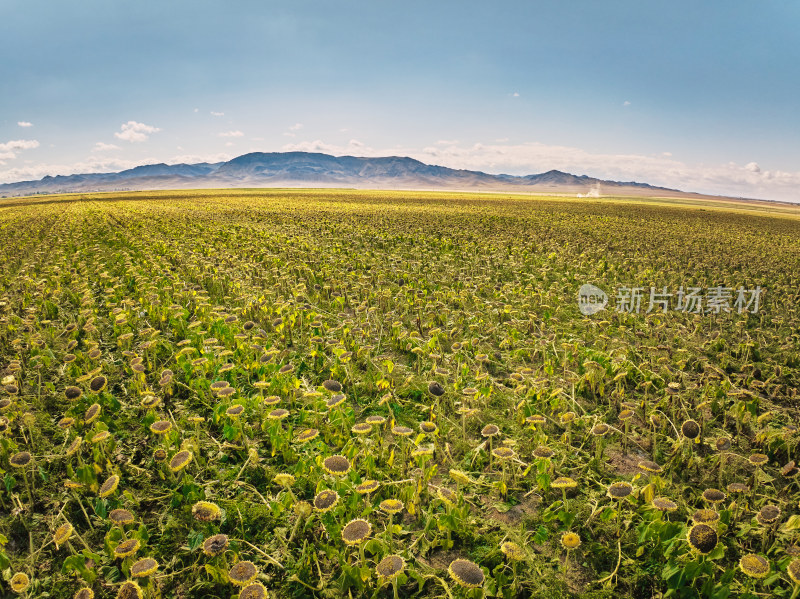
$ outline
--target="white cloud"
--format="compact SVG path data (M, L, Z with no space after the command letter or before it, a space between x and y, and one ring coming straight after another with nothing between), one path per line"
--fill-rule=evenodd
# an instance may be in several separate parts
M740 165L733 163L709 165L684 163L669 155L654 155L593 153L576 147L547 145L535 142L516 144L502 143L419 147L393 147L375 148L351 142L346 145L329 144L319 139L283 145L282 151L297 151L320 152L336 155L351 154L368 157L400 155L412 157L427 163L461 169L478 170L489 173L505 173L515 175L537 174L554 169L580 175L584 174L601 179L647 183L657 186L709 194L800 202L800 171L792 172L763 170L755 171L755 163Z
M454 145L459 143L459 141L457 140L439 140L435 143L438 145Z
M755 173L759 173L761 172L761 168L758 164L754 162L751 162L745 165L745 169L751 172Z
M245 134L241 131L237 130L234 131L222 132L218 134L221 137L230 137L228 138L237 137L243 137L244 135Z
M225 145L227 147L231 147L235 145L234 142L226 142Z
M32 149L36 148L41 144L36 140L15 140L4 143L0 143L0 151L5 152L11 152L21 150Z
M512 97L518 97L521 95L517 92L513 92L515 93L512 93Z
M117 150L121 148L117 145L111 144L107 144L103 142L96 142L95 146L92 148L91 152L101 152L106 151Z
M302 123L297 123L289 127L289 130L292 131L297 131L304 127Z
M5 143L0 143L0 165L5 165L7 160L12 160L16 158L19 151L36 148L41 144L36 140L13 140Z
M626 101L623 102L623 106L626 107L630 106L631 104L631 102L626 100Z
M211 111L210 113L211 115L216 117L220 117L224 116L224 112L219 112Z
M143 142L149 139L150 134L161 131L161 129L156 127L137 122L131 120L121 126L121 131L113 134L119 139L133 143Z
M16 124L20 127L26 128L31 127L34 125L30 122L24 121L20 121Z

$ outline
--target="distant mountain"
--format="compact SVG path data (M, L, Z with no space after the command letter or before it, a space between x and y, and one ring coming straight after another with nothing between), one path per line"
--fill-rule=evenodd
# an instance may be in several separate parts
M426 164L412 158L395 156L374 158L330 155L321 153L293 152L268 153L254 152L237 157L227 162L167 165L163 163L141 166L115 173L94 173L63 176L47 176L39 180L0 184L0 196L15 196L46 193L163 189L254 187L340 187L404 189L448 189L591 194L612 193L616 195L650 195L683 193L667 188L655 187L645 183L608 181L582 175L578 176L555 170L526 176L498 175Z

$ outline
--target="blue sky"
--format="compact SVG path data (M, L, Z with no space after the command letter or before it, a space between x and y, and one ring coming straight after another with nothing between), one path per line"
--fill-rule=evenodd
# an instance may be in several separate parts
M185 0L94 1L0 0L0 182L76 172L117 170L143 163L222 160L251 151L311 150L354 155L404 154L435 164L515 174L538 173L552 168L604 178L641 181L694 191L800 201L800 3L783 0L675 1L664 3L618 0L500 2L305 0L274 2Z

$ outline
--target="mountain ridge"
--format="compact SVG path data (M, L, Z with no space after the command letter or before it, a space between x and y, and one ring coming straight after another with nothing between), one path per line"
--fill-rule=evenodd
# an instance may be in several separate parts
M47 176L40 179L0 184L0 195L5 197L43 193L52 193L183 188L307 186L311 183L324 187L338 187L412 189L465 189L507 191L556 192L599 195L605 189L615 194L632 195L638 192L681 194L688 192L633 181L625 182L604 180L584 175L576 175L555 169L542 173L519 176L431 165L407 156L364 157L350 156L336 156L324 153L295 151L291 152L251 152L219 163L173 164L159 163L142 165L116 172Z

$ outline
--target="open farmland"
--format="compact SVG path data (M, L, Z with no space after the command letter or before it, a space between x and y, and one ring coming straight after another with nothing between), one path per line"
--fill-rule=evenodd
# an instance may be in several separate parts
M14 589L30 597L238 597L397 597L796 597L800 576L798 388L800 384L800 211L785 207L708 201L623 200L439 193L288 190L129 193L26 198L0 203L0 565L2 594ZM701 314L678 309L679 288L732 288L730 302ZM578 288L594 283L611 297L607 309L589 317L579 311ZM643 287L641 311L620 311L615 289ZM738 288L762 291L759 308L736 309ZM648 309L651 287L673 293L667 311Z

